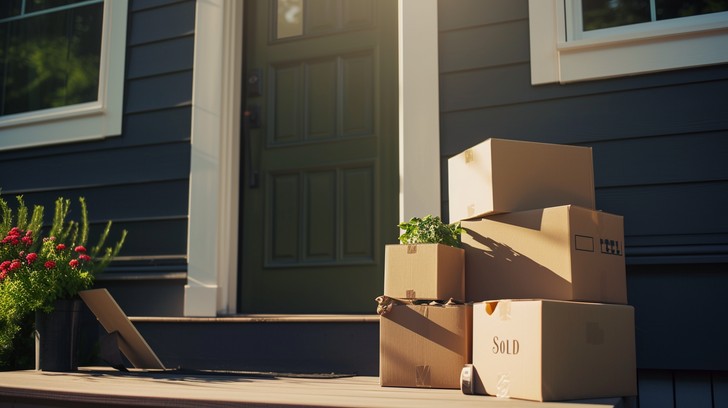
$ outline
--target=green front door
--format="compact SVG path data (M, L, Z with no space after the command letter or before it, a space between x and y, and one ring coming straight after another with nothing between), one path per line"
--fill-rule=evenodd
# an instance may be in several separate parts
M383 291L383 245L396 241L398 197L397 0L247 0L245 9L244 104L247 111L243 135L244 162L241 180L241 261L239 287L239 311L243 313L372 313L377 309L373 299Z

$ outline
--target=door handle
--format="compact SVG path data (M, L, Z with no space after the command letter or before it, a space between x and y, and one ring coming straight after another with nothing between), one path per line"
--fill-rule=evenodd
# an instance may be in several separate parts
M251 129L256 129L261 128L260 107L256 105L250 105L245 111L243 115L243 128L245 147L245 154L246 168L248 172L248 184L249 188L259 188L259 173L253 162Z

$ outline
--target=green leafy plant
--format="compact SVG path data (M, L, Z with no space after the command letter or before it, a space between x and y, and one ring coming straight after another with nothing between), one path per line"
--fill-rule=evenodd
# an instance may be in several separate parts
M440 243L446 245L459 248L462 246L460 238L462 231L460 223L446 224L437 216L428 215L422 218L413 217L410 221L398 224L398 227L404 231L399 237L400 243L405 244Z
M19 195L15 217L7 202L0 197L0 360L10 352L15 336L20 332L23 324L28 321L28 315L36 311L51 312L56 299L72 298L81 291L92 287L95 275L106 267L122 248L127 232L123 231L119 240L114 246L104 247L113 223L108 222L101 234L96 245L87 250L89 228L86 203L83 198L79 198L81 221L66 221L71 207L70 199L60 198L56 200L53 221L46 235L42 234L44 206L34 206L31 212Z

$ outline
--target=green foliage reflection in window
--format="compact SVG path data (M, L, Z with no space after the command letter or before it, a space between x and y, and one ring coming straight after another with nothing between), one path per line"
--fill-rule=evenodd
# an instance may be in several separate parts
M94 101L98 98L101 39L103 19L103 0L3 0L0 9L0 115L22 113Z
M582 0L583 27L584 31L615 27L639 23L655 21L713 13L718 12L728 11L728 0Z

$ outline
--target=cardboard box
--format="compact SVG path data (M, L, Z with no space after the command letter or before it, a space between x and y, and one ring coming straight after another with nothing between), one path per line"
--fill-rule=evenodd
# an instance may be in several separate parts
M380 329L380 386L443 388L458 389L460 385L460 374L464 365L470 362L471 356L472 324L472 305L435 306L425 305L394 305L391 311L381 316Z
M475 368L475 393L542 401L633 396L637 394L634 317L634 310L632 306L543 300L505 300L474 304L473 317L473 364Z
M462 301L465 295L464 264L464 250L441 244L420 244L416 245L385 245L385 270L384 295L396 298L408 298L446 300L451 298Z
M542 209L494 215L479 220L465 221L461 224L465 231L461 236L466 255L466 301L476 301L509 298L537 298L614 303L627 303L627 290L624 251L624 234L623 217L603 212L568 205Z
M592 153L591 148L574 146L496 139L490 139L448 159L449 222L482 217L488 214L527 210L569 204L579 205L586 208L595 208L595 198Z

